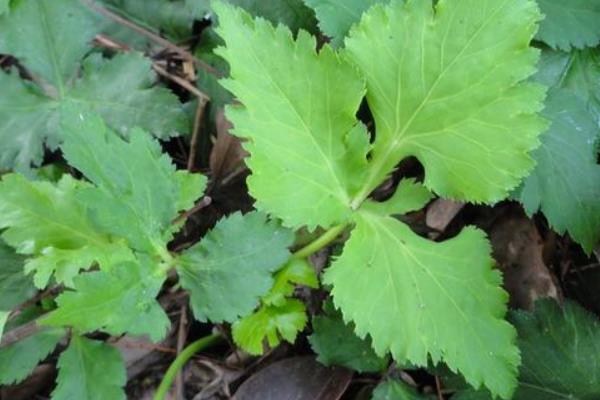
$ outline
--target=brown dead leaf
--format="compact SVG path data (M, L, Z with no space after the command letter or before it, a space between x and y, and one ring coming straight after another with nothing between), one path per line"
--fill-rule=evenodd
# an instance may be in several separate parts
M447 227L450 223L462 209L466 204L445 199L437 199L427 208L426 221L427 226L440 232L444 232Z
M288 358L274 363L256 373L243 383L233 397L234 400L337 400L344 394L351 380L353 372L344 368L336 367L326 367L320 364L312 356Z
M537 299L549 297L561 301L562 295L543 259L543 241L534 223L523 215L517 215L511 216L507 215L494 226L490 233L494 256L503 271L505 288L510 294L510 306L531 310Z
M247 156L247 152L242 148L240 140L236 137L230 134L229 131L232 127L231 123L226 118L222 109L217 112L216 119L217 136L210 155L209 161L209 165L214 181L218 182L223 180L233 173L240 170L243 164L243 159Z

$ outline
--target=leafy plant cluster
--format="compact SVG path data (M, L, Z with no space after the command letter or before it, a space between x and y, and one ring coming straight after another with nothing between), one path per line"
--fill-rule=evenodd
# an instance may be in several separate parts
M424 208L435 196L490 205L505 199L518 200L531 216L540 210L557 233L568 233L589 255L600 240L600 167L597 162L600 131L600 3L596 0L438 0L374 0L216 1L209 4L199 0L152 1L0 0L0 52L15 59L0 75L0 166L5 172L0 183L0 227L2 234L0 281L0 324L7 333L0 349L0 384L23 381L38 363L59 348L58 376L52 399L125 399L126 371L119 351L92 333L145 335L157 342L165 338L172 324L157 298L168 280L178 279L197 321L230 324L234 343L255 356L285 340L293 343L309 322L306 304L295 296L296 285L330 292L321 314L312 317L310 343L320 362L368 373L385 371L392 361L402 368L424 367L443 377L458 399L504 399L595 398L600 392L598 372L600 329L595 318L570 301L562 307L545 300L532 312L507 312L507 298L484 231L468 226L453 238L438 243L416 234L401 216ZM186 103L156 79L154 60L131 48L153 52L153 43L98 13L98 7L125 17L176 42L194 36L194 22L212 17L214 24L203 32L194 56L227 75L224 79L198 68L197 86L210 96L209 121L224 104L235 135L243 139L250 174L246 182L257 211L227 215L199 240L175 251L172 244L207 188L207 176L178 168L159 141L191 134L193 102ZM414 156L424 168L424 179L402 178L390 198L380 202L369 196L392 175L398 163ZM375 400L425 397L399 380L389 378L373 390ZM307 258L341 237L348 238L320 277ZM12 343L10 332L29 321L37 327L33 334ZM92 45L101 37L123 44L117 54ZM23 307L40 290L46 306ZM315 239L302 248L298 239L307 229ZM373 124L358 119L361 107L369 109ZM330 39L324 45L313 36L318 30Z

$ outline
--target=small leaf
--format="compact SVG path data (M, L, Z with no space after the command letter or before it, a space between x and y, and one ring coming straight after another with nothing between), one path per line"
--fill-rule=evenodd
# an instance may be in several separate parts
M542 109L544 88L532 83L520 83L534 73L539 51L528 46L541 16L534 0L455 0L439 2L434 6L432 1L395 1L386 6L375 5L366 12L361 21L349 34L343 54L356 65L367 78L367 100L377 127L368 178L352 205L358 205L405 157L414 156L425 166L425 186L443 197L478 202L495 202L504 198L515 188L535 165L528 153L539 146L538 136L547 128L545 122L535 114Z
M97 232L88 219L85 210L76 199L76 193L87 185L66 175L55 185L48 182L32 182L17 174L4 175L0 184L0 228L5 229L2 236L6 243L18 250L16 252L31 256L25 267L27 272L35 271L34 280L37 287L42 288L46 286L52 274L56 273L58 282L71 285L73 276L81 269L88 269L95 260L104 268L116 262L131 258L131 252L120 242L114 241L106 235Z
M82 111L98 113L108 125L112 127L121 135L126 137L132 132L131 128L138 126L158 138L164 139L183 133L190 132L190 122L183 110L182 106L175 94L166 88L155 85L156 77L152 69L152 64L151 60L138 53L129 53L116 56L108 61L99 54L93 54L84 60L82 76L74 85L65 101L72 102L80 106Z
M287 261L289 254L288 248L293 242L293 232L282 228L275 221L267 221L266 215L256 212L245 214L235 213L219 221L215 227L197 244L186 250L178 257L177 268L183 288L190 292L192 309L196 318L202 321L209 319L214 322L233 322L240 316L248 315L258 304L260 296L266 294L272 284L271 273Z
M243 8L251 15L264 18L275 24L282 24L290 28L292 32L296 33L301 29L311 32L316 31L316 21L313 10L305 6L302 0L271 0L267 1L261 0L227 0L227 3Z
M305 259L292 258L287 265L275 274L275 281L269 293L262 298L262 303L268 305L280 306L284 304L287 297L290 297L293 293L295 288L295 284L302 285L312 288L317 288L319 285L317 276L313 266Z
M302 302L294 299L286 299L284 303L280 306L264 306L254 313L235 322L232 327L233 339L244 351L254 355L260 355L264 352L263 344L265 339L269 347L273 348L280 344L282 339L292 343L295 341L297 334L303 330L307 323L306 308Z
M95 186L80 191L77 198L90 209L91 216L97 226L104 232L127 239L131 246L140 251L153 251L157 248L163 248L171 238L170 224L178 213L178 207L189 205L189 197L199 197L204 188L206 181L202 178L190 181L177 172L168 155L162 153L161 145L144 132L135 128L130 134L130 141L127 142L108 129L99 116L79 113L77 108L70 108L64 112L69 116L63 121L65 142L61 147L64 155L70 165L81 171ZM191 184L200 183L195 190L196 195L188 193L191 187L180 187Z
M44 328L34 334L7 346L0 348L0 384L5 385L10 385L20 382L30 374L39 362L48 356L54 349L59 342L65 335L65 330L61 328Z
M387 381L379 384L374 390L372 400L423 400L428 399L432 400L436 397L421 395L415 389L398 380L387 380Z
M355 335L353 323L345 324L339 312L332 315L316 316L312 318L313 333L309 338L310 343L313 350L318 356L318 361L326 365L338 365L361 372L379 372L384 370L389 361L384 357L379 357L372 348L371 342L370 338L361 339Z
M452 370L458 370L475 388L484 385L497 395L509 399L516 384L516 374L520 354L514 343L515 329L503 319L506 309L507 294L500 288L501 280L499 272L492 269L493 262L490 255L490 247L483 232L471 227L465 228L457 237L441 243L432 242L416 235L404 224L392 218L362 212L357 216L356 225L341 255L324 274L324 283L331 285L334 303L342 312L346 321L355 323L355 331L359 337L371 336L374 348L379 355L391 351L395 360L401 363L409 361L417 365L427 365L429 359L436 363L443 359Z
M25 258L15 253L13 249L0 241L0 310L10 310L29 299L37 292L30 277L25 275L24 268Z
M20 59L29 71L55 86L60 94L64 94L66 82L74 76L80 59L89 51L91 40L101 31L101 24L98 16L77 0L22 0L12 2L9 15L0 16L0 53L10 54Z
M537 38L543 41L551 47L569 51L573 47L577 48L594 47L600 43L600 25L597 23L600 18L600 0L571 0L567 1L557 0L537 0L542 12L545 16L540 25L540 29Z
M260 18L253 21L247 13L223 3L216 3L214 7L220 19L218 31L228 46L217 49L217 53L229 62L231 69L231 78L220 82L242 102L243 106L229 106L227 116L234 126L233 134L250 140L243 145L250 154L247 164L254 174L248 178L249 192L257 199L256 208L281 218L286 226L295 227L306 225L311 229L319 225L326 227L347 220L350 214L351 190L360 185L364 168L354 168L355 154L360 154L365 161L368 141L364 140L363 148L348 148L346 137L359 123L354 116L364 95L364 85L356 70L339 57L326 45L317 56L315 39L303 31L299 32L297 40L293 40L291 31L280 25L276 28ZM297 183L302 182L301 191Z
M360 21L362 14L374 4L385 3L385 0L303 0L307 5L315 10L321 31L332 39L332 44L336 46L340 46L344 38L349 31L352 25Z
M433 198L433 194L424 186L411 178L401 180L392 197L382 202L366 201L361 208L362 209L378 213L382 215L400 215L419 210L425 206Z
M123 387L126 382L126 372L122 357L117 349L102 342L75 335L71 339L70 346L61 355L58 362L59 370L56 387L52 394L52 400L72 400L76 399L95 400L125 400L125 393Z
M590 254L600 239L600 167L597 163L596 142L600 136L600 127L587 111L584 102L564 89L555 89L549 93L544 113L552 122L550 129L542 138L542 147L535 152L534 156L538 164L533 172L525 181L517 197L530 215L541 209L554 229L561 234L566 231Z
M170 325L170 321L160 305L155 299L162 286L165 276L159 273L147 263L141 264L131 262L116 265L108 272L100 271L83 274L74 278L74 291L64 291L56 300L58 308L42 319L41 324L55 326L72 326L82 333L89 332L99 329L114 335L129 333L133 335L149 335L153 341L159 341L164 337Z

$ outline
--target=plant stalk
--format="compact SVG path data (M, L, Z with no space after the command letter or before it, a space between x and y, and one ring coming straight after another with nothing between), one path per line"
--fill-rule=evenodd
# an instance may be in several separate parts
M292 254L292 258L299 259L305 258L320 250L328 245L339 236L340 233L346 228L347 224L343 224L332 227L323 234L315 240Z
M193 342L185 348L183 350L175 359L168 368L154 396L153 400L165 400L168 392L174 381L180 369L186 364L188 360L198 352L222 340L222 336L217 334L211 334L213 335L206 336Z

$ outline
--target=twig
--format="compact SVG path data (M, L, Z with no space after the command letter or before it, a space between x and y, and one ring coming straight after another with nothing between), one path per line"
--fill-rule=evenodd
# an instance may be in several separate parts
M438 376L439 375L435 375L435 379L436 389L438 400L443 400L442 389L441 382Z
M210 197L206 196L204 198L197 203L194 207L189 210L188 210L181 214L172 221L172 224L176 224L188 218L195 213L211 204L212 200Z
M187 166L188 171L193 171L195 165L198 142L200 134L202 121L207 102L206 98L199 97L195 115L194 120L193 131L191 140L190 144L190 148Z
M187 323L187 308L185 302L181 307L180 318L178 330L177 351L177 356L181 353L184 347L187 337L187 333L186 329ZM175 381L175 393L176 399L183 399L183 393L184 383L182 369L177 374Z
M108 9L99 5L91 0L81 0L81 2L93 10L102 15L111 19L116 22L133 30L172 51L191 61L200 68L204 69L207 72L220 77L222 74L217 70L208 64L200 60L184 49L174 44L160 36L146 29L131 21Z
M176 83L187 90L198 98L200 102L206 103L206 102L210 101L210 97L204 93L199 90L188 81L180 77L170 73L156 63L153 63L152 67L157 73L166 78Z

